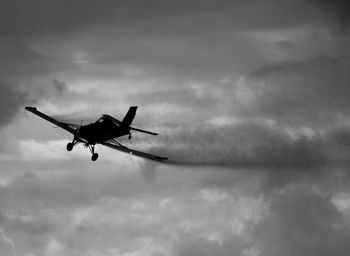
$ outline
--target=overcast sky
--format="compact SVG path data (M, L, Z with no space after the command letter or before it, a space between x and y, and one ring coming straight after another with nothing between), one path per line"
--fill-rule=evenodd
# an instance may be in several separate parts
M346 0L154 0L145 1L129 0L36 0L30 1L2 0L0 7L0 254L6 256L210 256L279 256L348 255L350 250L350 86L350 3ZM157 137L135 133L131 142L124 138L119 141L133 148L170 157L167 163L159 164L98 146L96 150L100 155L98 161L92 163L89 151L80 145L67 153L65 146L72 139L71 135L24 110L28 104L61 120L85 124L106 113L121 119L131 105L140 106L133 125L160 133Z

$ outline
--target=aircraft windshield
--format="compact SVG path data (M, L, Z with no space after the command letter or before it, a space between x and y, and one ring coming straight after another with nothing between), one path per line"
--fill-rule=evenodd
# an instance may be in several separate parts
M102 117L98 119L97 122L98 123L102 123L104 120L104 118Z

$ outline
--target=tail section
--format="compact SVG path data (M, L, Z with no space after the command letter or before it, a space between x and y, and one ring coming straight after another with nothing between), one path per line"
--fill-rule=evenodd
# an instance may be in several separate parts
M125 127L129 127L131 124L136 114L137 106L131 106L128 111L121 123L121 125Z

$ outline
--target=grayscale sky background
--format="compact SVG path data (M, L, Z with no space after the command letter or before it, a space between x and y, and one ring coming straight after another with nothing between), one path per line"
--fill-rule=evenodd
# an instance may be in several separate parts
M1 0L0 8L0 254L6 256L214 256L292 256L349 255L350 242L350 2L346 0L151 0L147 1L95 0ZM161 133L156 137L135 133L132 141L119 140L133 148L167 156L171 159L165 164L159 164L98 146L99 160L92 163L89 151L78 145L71 153L64 148L72 136L24 110L26 105L35 106L40 110L61 120L85 124L106 113L122 118L131 104L140 106L133 125Z

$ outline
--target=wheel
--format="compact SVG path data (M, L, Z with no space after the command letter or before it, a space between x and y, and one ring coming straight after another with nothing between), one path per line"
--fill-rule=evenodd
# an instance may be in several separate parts
M66 147L67 150L70 151L73 149L73 143L69 142Z
M129 140L132 138L131 133L130 133L128 137Z
M98 153L94 153L91 157L91 159L92 161L96 161L98 158Z

